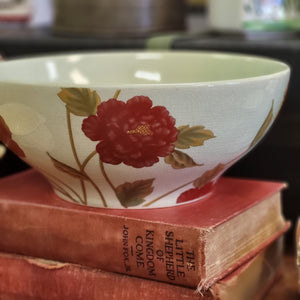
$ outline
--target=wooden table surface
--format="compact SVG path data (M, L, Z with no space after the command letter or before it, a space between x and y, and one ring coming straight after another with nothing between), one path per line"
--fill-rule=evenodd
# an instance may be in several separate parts
M267 294L264 299L265 300L300 300L300 289L298 285L298 272L296 264L296 256L289 254L284 257L284 264L283 269L282 276L274 285Z

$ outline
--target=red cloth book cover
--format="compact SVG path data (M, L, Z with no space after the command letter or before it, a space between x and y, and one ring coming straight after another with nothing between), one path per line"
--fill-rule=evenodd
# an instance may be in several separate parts
M217 299L222 300L260 299L278 275L282 261L283 239L279 238L249 261L244 264L229 275L213 285L209 290L202 294L196 293L194 289L136 277L107 272L75 264L64 263L5 253L0 253L0 293L6 300L45 299L100 300L130 300L141 299L145 300L160 299L176 300L180 299L199 300Z
M284 219L281 210L281 197L280 192L284 187L284 183L221 177L210 197L195 202L174 207L151 209L104 209L82 206L59 199L43 176L32 169L0 180L0 251L15 253L79 264L108 271L133 275L176 284L207 289L215 282L252 257L286 230L289 225Z

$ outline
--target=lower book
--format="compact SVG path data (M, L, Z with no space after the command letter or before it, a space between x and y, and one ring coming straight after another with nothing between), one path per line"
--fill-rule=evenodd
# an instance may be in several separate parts
M19 254L77 264L110 272L119 273L182 285L204 291L255 255L288 229L289 225L282 214L281 191L285 186L283 183L233 178L221 178L216 184L210 196L195 202L174 207L151 209L104 209L81 206L58 198L44 177L33 170L0 179L0 251Z
M54 300L58 299L87 300L133 300L138 299L149 300L166 299L171 300L184 299L195 300L208 299L231 300L254 300L261 299L275 281L279 279L283 253L283 237L280 237L247 262L213 285L205 293L201 294L190 288L131 276L108 272L75 264L65 263L6 253L0 253L0 299L11 300L40 300L49 299Z

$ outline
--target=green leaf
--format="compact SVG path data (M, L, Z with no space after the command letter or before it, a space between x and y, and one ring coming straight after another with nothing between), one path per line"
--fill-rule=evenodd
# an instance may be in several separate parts
M79 171L59 161L54 158L47 152L47 154L50 158L55 168L63 172L68 174L73 177L80 179L87 180L86 176Z
M204 126L198 126L190 127L189 125L185 125L178 128L179 132L177 140L175 143L175 147L179 149L187 149L191 147L199 146L203 145L204 141L215 137L212 131L208 130L209 129L204 129Z
M273 111L274 101L272 101L272 105L270 110L263 123L253 140L250 145L249 148L253 147L263 136L267 130L269 126L272 121L273 117Z
M100 97L96 91L92 91L88 88L61 88L61 92L57 94L61 100L65 103L68 110L73 114L79 116L84 116L95 115L97 111L97 107L101 101Z
M122 205L123 206L127 208L128 207L136 206L144 202L145 200L144 198L150 194L151 194L154 188L153 185L154 178L152 179L142 180L136 181L131 183L127 182L123 184L118 186L116 189L116 195Z
M178 150L174 150L173 152L164 158L164 159L166 163L171 165L174 169L181 169L189 167L201 166L203 164L196 164L192 158L188 155Z

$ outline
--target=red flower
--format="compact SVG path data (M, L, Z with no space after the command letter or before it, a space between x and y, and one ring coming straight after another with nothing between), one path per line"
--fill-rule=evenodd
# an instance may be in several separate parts
M213 183L212 182L208 183L200 188L192 188L180 194L178 198L177 199L176 203L182 203L201 198L201 197L206 195L211 192L213 187Z
M86 136L95 141L101 141L97 144L96 149L100 156L102 161L108 163L116 165L121 163L138 168L150 166L159 161L159 157L164 157L170 154L174 149L174 143L177 139L178 131L175 125L175 119L169 115L169 113L165 107L159 106L152 107L152 102L149 97L141 96L137 96L128 100L126 103L115 99L111 99L98 105L97 115L90 116L83 120L82 129Z
M1 141L12 151L17 155L22 158L23 157L25 157L25 153L23 151L18 145L12 138L12 134L10 130L2 117L0 115L0 141Z

